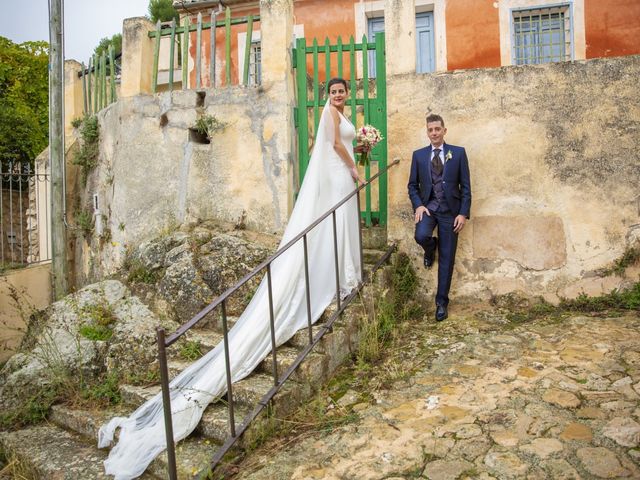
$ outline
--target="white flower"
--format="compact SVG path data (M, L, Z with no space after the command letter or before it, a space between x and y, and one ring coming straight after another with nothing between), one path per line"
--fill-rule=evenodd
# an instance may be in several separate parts
M452 158L452 154L451 150L448 150L445 156L445 162L451 159Z

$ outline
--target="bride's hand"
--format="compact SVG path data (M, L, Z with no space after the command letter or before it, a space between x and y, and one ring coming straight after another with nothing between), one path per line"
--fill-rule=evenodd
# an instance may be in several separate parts
M364 182L359 176L359 174L356 166L354 166L350 168L350 173L354 181L356 181L359 185L363 185L365 183Z
M371 148L370 146L362 145L356 145L358 146L354 147L354 152L357 153L361 153L370 152Z

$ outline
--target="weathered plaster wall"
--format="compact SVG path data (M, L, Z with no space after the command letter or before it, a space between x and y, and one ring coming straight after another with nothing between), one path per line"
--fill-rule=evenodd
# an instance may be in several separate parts
M604 57L636 54L640 53L640 3L636 0L609 0L605 2L598 0L585 0L585 15L587 48L586 53L587 58Z
M287 217L291 159L288 144L285 152L279 139L283 134L275 126L283 110L277 101L272 101L259 89L230 88L206 92L206 97L190 91L144 95L122 99L98 114L100 125L100 164L90 175L82 201L83 207L92 210L92 195L98 193L99 209L105 219L105 237L98 239L95 232L87 239L80 240L77 269L86 280L111 272L121 264L127 248L156 237L182 224L214 219L245 223L248 228L268 232L281 230ZM197 143L191 140L189 129L202 114L213 115L226 125L224 131L214 134L210 144Z
M26 331L28 317L35 311L47 307L51 302L52 297L51 286L51 263L41 263L30 267L12 270L0 276L0 362L6 361L16 350ZM20 302L20 306L16 305L16 295Z
M543 65L463 71L429 75L400 75L390 78L388 83L389 135L389 158L399 157L404 161L390 176L390 236L396 239L419 260L419 248L413 240L413 222L406 187L412 151L427 144L424 122L425 112L437 112L444 116L448 129L447 142L466 147L470 161L473 194L472 219L460 238L453 288L455 295L487 295L519 289L531 294L574 295L583 289L592 293L615 286L597 278L594 272L619 257L626 247L640 235L640 157L639 153L640 103L637 93L637 79L640 74L640 56ZM427 272L420 268L430 285L435 284L435 271Z

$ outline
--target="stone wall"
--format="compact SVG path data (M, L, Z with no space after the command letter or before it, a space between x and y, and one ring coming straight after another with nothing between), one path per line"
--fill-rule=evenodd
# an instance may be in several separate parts
M103 223L103 234L101 238L96 224L90 236L78 239L76 261L85 279L99 278L103 274L111 272L121 264L128 248L170 232L179 226L211 219L244 224L247 228L267 232L280 231L287 220L291 154L278 146L278 137L282 135L274 125L277 105L261 90L232 87L221 90L167 92L154 95L142 95L121 99L99 113L100 137L100 155L98 167L89 175L80 208L94 214L93 196L98 195L98 207ZM209 144L199 143L190 129L202 115L213 115L224 124L224 129L213 134Z
M640 237L640 136L640 103L637 91L637 79L640 74L640 56L616 58L554 64L459 71L428 75L401 74L388 79L389 159L399 157L403 160L390 177L390 235L419 260L419 249L413 240L413 219L406 187L412 151L425 145L427 141L424 119L427 112L441 113L446 120L448 143L466 146L472 175L472 220L461 235L453 283L454 295L484 296L514 290L535 294L574 296L582 290L592 293L610 290L620 282L598 279L597 270L610 264ZM435 284L435 272L422 272L429 285Z

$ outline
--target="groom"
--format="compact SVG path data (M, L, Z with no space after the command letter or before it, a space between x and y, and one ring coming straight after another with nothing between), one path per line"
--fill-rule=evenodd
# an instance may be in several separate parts
M424 248L424 266L430 269L434 262L436 247L438 251L438 287L436 297L436 321L441 321L447 318L448 314L449 293L454 265L458 236L470 215L471 195L470 174L465 148L444 143L444 137L447 131L441 115L431 114L426 117L427 132L431 145L413 152L408 191L414 211L415 231L415 241ZM432 236L436 225L438 229L438 238Z

